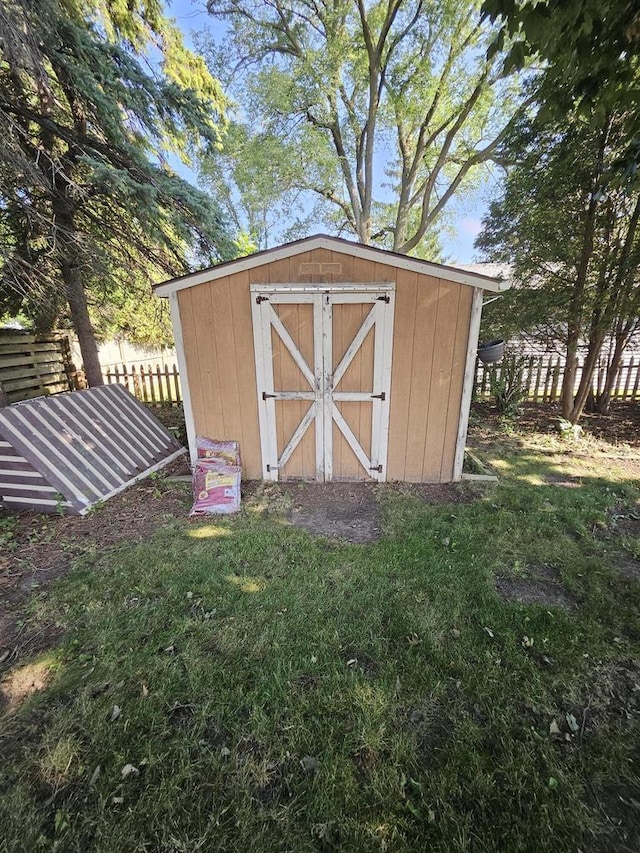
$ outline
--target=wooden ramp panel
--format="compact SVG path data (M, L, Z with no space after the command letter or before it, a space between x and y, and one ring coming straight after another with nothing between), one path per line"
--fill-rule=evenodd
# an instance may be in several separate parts
M3 506L12 509L31 509L43 512L65 511L83 515L95 503L106 500L136 480L161 467L185 450L147 409L119 384L18 403L0 410L0 491Z

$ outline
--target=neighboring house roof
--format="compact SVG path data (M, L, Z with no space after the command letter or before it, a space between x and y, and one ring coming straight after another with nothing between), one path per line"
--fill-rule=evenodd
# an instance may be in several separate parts
M454 266L466 271L480 274L501 280L506 283L511 287L512 275L512 265L507 263L482 262L469 264L463 263Z
M318 234L230 261L221 263L205 269L155 285L154 290L158 296L163 296L238 272L248 270L275 261L320 248L329 250L419 273L424 274L490 291L500 292L509 288L508 282L501 281L483 273L466 269L462 266L454 267L435 263L323 234Z

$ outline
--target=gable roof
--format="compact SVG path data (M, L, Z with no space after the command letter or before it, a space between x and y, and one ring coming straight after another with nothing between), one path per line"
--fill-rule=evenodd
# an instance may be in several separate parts
M501 292L509 288L509 283L477 272L431 262L327 235L317 234L270 249L264 250L160 283L154 286L155 295L164 297L181 290L188 288L238 272L249 270L267 263L287 258L319 248L331 250L355 257L396 267L495 292Z

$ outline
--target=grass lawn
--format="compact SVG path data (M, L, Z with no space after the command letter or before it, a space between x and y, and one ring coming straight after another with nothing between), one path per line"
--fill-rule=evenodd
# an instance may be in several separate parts
M0 851L308 851L533 851L637 851L640 847L640 471L637 446L590 437L566 441L543 428L489 425L477 414L472 436L479 455L501 475L498 486L461 486L460 503L427 503L415 489L391 484L375 487L382 535L376 542L355 545L312 535L288 522L289 496L277 488L254 492L238 517L194 521L167 517L135 543L70 545L73 570L14 603L24 632L49 625L50 647L2 661L0 727ZM7 516L0 520L3 552L18 560L63 544L69 519L44 519L21 552L16 521ZM158 477L151 483L157 500L174 487Z

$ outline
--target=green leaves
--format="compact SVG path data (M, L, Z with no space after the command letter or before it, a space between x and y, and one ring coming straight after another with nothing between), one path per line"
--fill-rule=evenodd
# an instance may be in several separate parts
M230 90L239 103L237 121L245 124L248 137L268 141L279 152L267 166L267 181L276 184L286 157L292 164L290 184L308 210L316 202L311 215L336 230L405 253L437 252L437 230L443 228L451 201L475 185L484 163L492 157L496 140L517 108L518 96L500 73L505 35L479 20L479 3L456 0L425 4L410 0L391 3L376 0L363 6L350 2L310 4L301 0L257 4L244 0L232 0L228 3L209 2L209 12L229 26L222 47L204 45L215 69L234 68ZM265 193L258 200L240 186L241 158L236 158L229 198L247 209L240 221L253 232L255 221L276 220L277 201ZM510 72L520 67L524 58L515 52ZM258 155L248 161L257 173Z
M90 293L95 323L106 313L118 314L126 290L130 313L148 292L148 281L183 272L193 264L236 254L217 201L191 186L167 165L175 158L189 164L198 151L210 153L220 148L226 104L219 84L208 71L202 58L188 50L177 27L164 16L161 0L98 0L89 6L73 0L37 0L29 5L10 0L0 16L0 41L4 63L0 63L0 132L8 142L0 152L0 231L3 235L1 260L5 284L0 283L0 313L7 304L15 311L16 291L27 313L43 315L42 305L50 305L46 324L56 323L64 309L66 283L61 271L70 257L82 270L84 289ZM56 204L66 209L64 228Z

